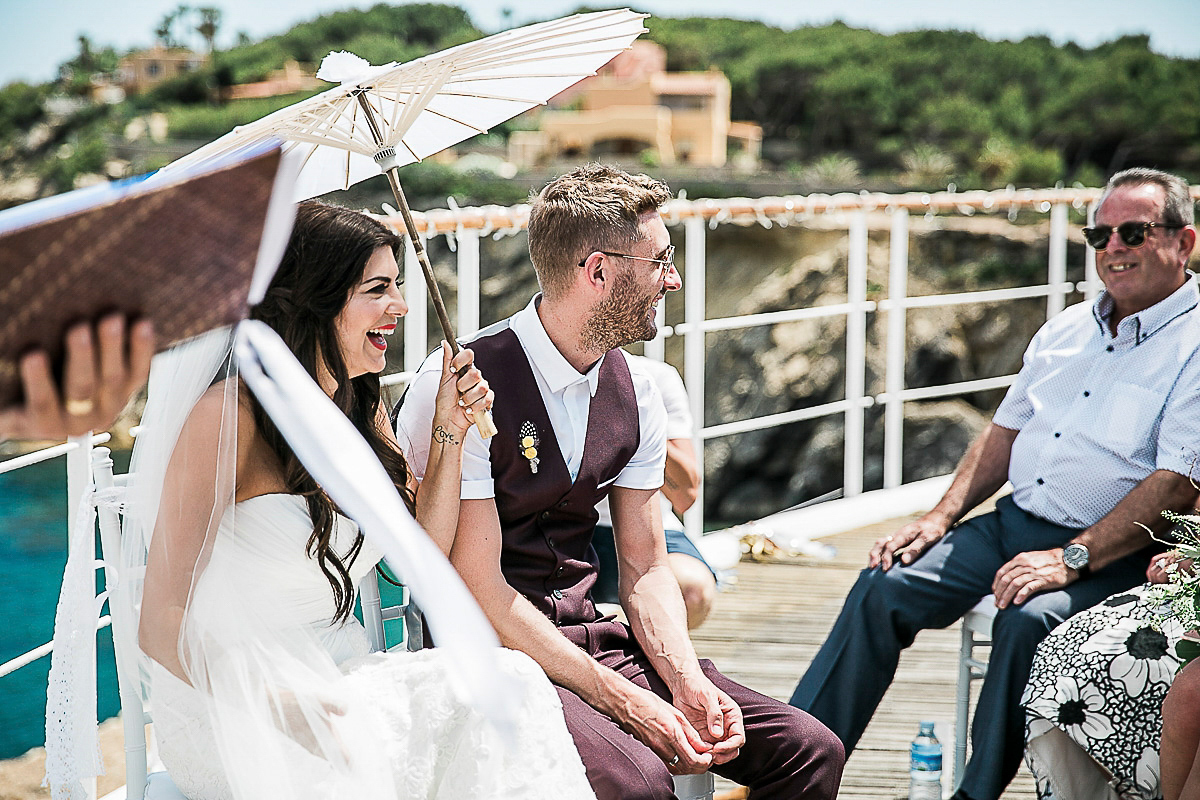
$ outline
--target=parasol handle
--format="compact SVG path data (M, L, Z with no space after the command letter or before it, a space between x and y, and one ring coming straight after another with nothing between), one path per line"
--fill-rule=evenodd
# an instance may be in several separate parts
M385 172L397 203L405 226L421 267L428 291L444 335L452 350L452 355L457 355L461 349L454 334L431 264L418 234L405 196L398 180L398 167L390 167ZM476 428L483 439L490 439L498 432L490 411L485 409L482 414L472 414Z

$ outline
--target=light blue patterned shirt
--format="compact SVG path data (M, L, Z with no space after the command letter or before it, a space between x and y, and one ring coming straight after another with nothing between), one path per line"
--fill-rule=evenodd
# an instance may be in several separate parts
M1156 305L1121 320L1113 337L1107 324L1114 304L1106 291L1092 305L1076 304L1047 322L1033 338L1024 355L1024 365L993 418L994 424L1017 431L1008 469L1015 503L1023 510L1060 525L1085 529L1103 517L1135 486L1155 470L1167 470L1200 479L1196 466L1200 445L1200 295L1194 274L1181 287Z

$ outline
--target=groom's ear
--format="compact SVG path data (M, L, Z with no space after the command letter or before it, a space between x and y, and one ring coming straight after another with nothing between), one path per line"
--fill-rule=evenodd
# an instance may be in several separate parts
M611 276L611 263L605 255L598 251L594 251L583 260L580 267L577 271L575 284L589 293L596 294L603 293L606 283Z

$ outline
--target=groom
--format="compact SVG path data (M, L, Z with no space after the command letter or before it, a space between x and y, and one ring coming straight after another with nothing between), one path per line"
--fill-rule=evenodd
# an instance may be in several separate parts
M521 312L479 333L470 344L497 397L493 410L499 434L485 442L472 427L464 444L462 503L451 559L505 643L534 657L558 687L567 723L599 800L673 797L671 775L711 771L748 786L756 798L834 798L844 762L840 741L810 715L734 683L695 654L687 634L684 604L667 559L656 492L663 484L666 443L664 407L650 378L626 361L620 346L656 335L655 308L666 292L681 288L669 236L657 209L670 197L665 183L595 163L563 175L546 186L531 205L528 248L542 291ZM596 556L591 544L597 501L609 496L619 564L619 595L630 625L599 617L589 592L596 580ZM407 393L397 417L397 436L418 476L423 472L440 361L433 357L424 364Z

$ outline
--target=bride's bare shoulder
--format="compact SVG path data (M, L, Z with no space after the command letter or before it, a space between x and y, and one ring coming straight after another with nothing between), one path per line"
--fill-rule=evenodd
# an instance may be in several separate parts
M248 444L257 436L257 428L246 388L237 378L229 378L212 384L200 397L187 418L182 435L214 436L223 430L229 430L235 419L239 448Z

